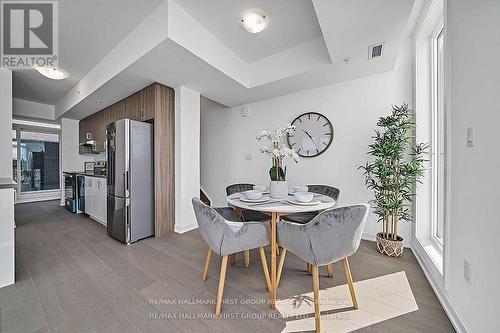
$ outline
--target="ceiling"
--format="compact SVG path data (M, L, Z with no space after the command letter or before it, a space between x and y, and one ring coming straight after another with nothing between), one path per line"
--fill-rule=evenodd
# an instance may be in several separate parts
M209 31L216 36L225 44L231 48L238 56L246 62L253 62L304 43L321 36L321 30L311 0L223 0L211 1L189 0L176 0L176 2ZM241 20L244 14L253 10L259 10L264 12L269 20L268 28L257 34L250 34L241 27Z
M51 81L32 71L14 71L14 97L54 105L56 118L61 116L81 119L117 101L153 82L159 82L172 87L183 85L199 92L204 96L227 106L235 106L263 99L392 70L396 63L402 40L410 36L417 12L415 4L423 0L249 0L122 0L92 1L94 6L88 5L90 1L60 0L60 66L70 73L70 78L63 81ZM269 16L269 25L261 34L248 34L239 24L243 12L259 8ZM375 60L368 60L368 45L385 41L384 56ZM352 59L347 66L341 61L346 57ZM90 8L100 8L97 12Z
M15 98L23 99L48 104L55 104L88 72L102 59L139 23L156 7L163 1L161 0L58 0L59 20L59 66L71 74L68 79L57 81L46 78L34 70L13 70L13 94Z

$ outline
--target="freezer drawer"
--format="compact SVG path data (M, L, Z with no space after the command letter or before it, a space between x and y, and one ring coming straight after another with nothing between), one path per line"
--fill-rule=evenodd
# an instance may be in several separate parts
M122 242L126 243L130 243L130 219L129 208L127 205L127 201L129 199L107 195L107 230L109 235L114 238Z

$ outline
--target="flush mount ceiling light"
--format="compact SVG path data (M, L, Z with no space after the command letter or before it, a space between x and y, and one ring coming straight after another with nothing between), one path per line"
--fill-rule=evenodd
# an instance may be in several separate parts
M250 33L258 33L265 29L267 25L267 18L265 14L260 12L253 11L245 14L242 18L241 23L244 29Z
M39 72L39 73L48 78L55 80L62 80L68 77L69 75L67 72L59 68L51 66L33 66L33 68Z

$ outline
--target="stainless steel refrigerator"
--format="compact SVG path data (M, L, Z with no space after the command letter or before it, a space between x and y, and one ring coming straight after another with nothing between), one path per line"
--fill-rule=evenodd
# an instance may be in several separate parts
M106 130L107 140L107 157L108 161L107 180L107 231L110 236L127 244L154 235L154 170L153 157L154 153L153 140L153 124L126 119L122 119L108 125Z

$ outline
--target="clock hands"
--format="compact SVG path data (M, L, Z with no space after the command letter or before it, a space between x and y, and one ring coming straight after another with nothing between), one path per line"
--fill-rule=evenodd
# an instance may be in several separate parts
M306 131L304 129L300 129L309 137L316 147L318 152L319 152L319 148L318 146L311 135Z

